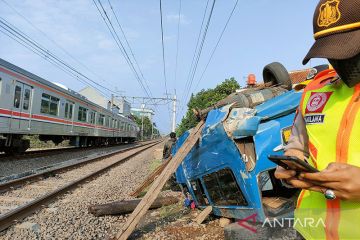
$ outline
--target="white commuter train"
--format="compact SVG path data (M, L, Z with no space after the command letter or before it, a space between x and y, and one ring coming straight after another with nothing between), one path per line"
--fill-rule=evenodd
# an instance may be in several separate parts
M43 141L52 141L56 144L60 143L64 140L68 139L73 146L91 146L111 143L132 142L136 140L139 132L139 128L131 119L114 113L92 102L88 99L76 92L71 90L67 90L20 68L0 58L0 152L24 152L30 147L30 141L24 136L31 135L39 135L39 139Z

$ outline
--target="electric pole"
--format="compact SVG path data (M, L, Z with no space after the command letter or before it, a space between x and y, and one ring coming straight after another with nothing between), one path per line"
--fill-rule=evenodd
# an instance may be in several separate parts
M173 99L173 112L172 127L172 132L175 132L176 126L176 98L177 100L176 96L176 92Z
M143 141L144 139L144 112L145 104L142 104L141 107L142 111L141 109L141 118L142 122L141 133L141 137Z

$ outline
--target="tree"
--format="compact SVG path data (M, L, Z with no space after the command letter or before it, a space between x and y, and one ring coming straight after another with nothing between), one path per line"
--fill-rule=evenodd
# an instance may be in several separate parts
M178 136L182 135L186 131L196 126L197 120L192 110L195 108L200 109L204 109L213 105L220 100L235 92L240 86L233 76L229 79L227 79L213 89L209 89L205 90L203 89L195 95L192 94L189 101L187 105L188 109L185 115L182 119L176 130Z
M151 138L152 132L154 135L158 135L159 133L158 128L157 130L155 123L153 128L152 129L152 124L153 124L148 117L144 116L143 118L144 126L144 134L143 132L144 139L148 139ZM137 116L133 115L134 120L137 125L139 126L141 132L142 124L142 118ZM140 135L141 137L141 133L140 131Z

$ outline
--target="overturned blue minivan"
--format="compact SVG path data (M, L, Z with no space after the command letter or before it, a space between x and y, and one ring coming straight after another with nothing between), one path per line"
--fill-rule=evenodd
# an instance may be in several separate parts
M296 203L297 190L286 188L281 181L273 177L276 165L266 157L271 154L281 154L290 134L296 110L299 104L302 92L290 89L282 92L276 96L267 100L252 108L244 107L238 107L234 103L210 111L207 115L205 125L200 139L178 168L176 172L177 182L187 191L191 194L198 207L202 208L211 205L215 215L231 218L242 219L255 215L257 221L262 222L267 218L276 217L291 217ZM178 140L173 150L173 154L179 149L190 133L186 131ZM250 98L261 98L258 91L253 91L256 96L250 96ZM269 79L264 74L264 82Z

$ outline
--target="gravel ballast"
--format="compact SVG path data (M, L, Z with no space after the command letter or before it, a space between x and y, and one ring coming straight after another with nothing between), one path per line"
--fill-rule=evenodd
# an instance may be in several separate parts
M19 159L8 157L2 159L0 157L0 178L15 174L18 174L36 169L55 164L70 160L76 158L80 158L85 157L92 154L99 153L103 153L111 151L116 150L127 148L134 145L129 144L127 145L122 145L104 148L85 149L81 149L69 151L64 150L64 153L55 154L51 154L48 156L44 156L40 157Z
M154 159L153 153L155 148L151 148L121 164L103 175L68 194L63 197L37 213L25 219L22 223L26 222L26 224L33 227L28 228L20 227L21 223L16 225L1 233L0 238L3 239L102 239L106 236L119 230L121 226L125 221L125 216L114 216L96 217L88 213L87 207L93 204L100 204L123 199L132 199L127 195L132 191L143 181L149 172L149 167ZM156 148L161 148L161 145L157 145Z

